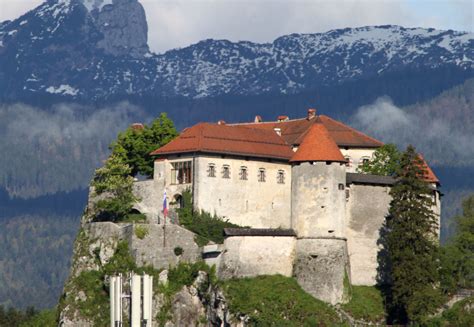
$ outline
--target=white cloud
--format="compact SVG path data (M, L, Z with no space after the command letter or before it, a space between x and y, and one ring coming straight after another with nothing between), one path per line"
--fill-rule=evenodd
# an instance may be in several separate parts
M324 32L331 29L372 25L396 24L406 26L433 27L443 29L456 29L473 30L473 0L456 0L452 1L434 0L288 0L152 0L139 0L145 8L149 25L149 37L151 50L161 52L172 48L183 47L207 38L269 42L282 35L293 33L307 33ZM0 20L15 18L42 2L41 0L0 0Z
M387 97L380 97L372 104L360 107L353 116L350 124L366 133L387 143L395 143L402 149L412 143L432 164L456 166L471 165L474 157L474 130L466 132L459 128L460 122L455 120L446 120L443 115L439 116L434 113L428 117L419 111L410 112L394 105L391 99Z

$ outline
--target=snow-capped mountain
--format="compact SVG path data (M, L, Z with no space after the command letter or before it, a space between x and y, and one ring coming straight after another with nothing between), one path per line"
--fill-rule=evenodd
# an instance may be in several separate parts
M474 71L474 33L394 26L349 28L314 34L294 34L281 37L271 43L233 42L222 40L205 40L185 48L172 50L162 54L150 54L147 44L147 24L143 8L137 0L49 0L16 20L0 23L0 99L11 100L34 96L52 95L92 101L127 95L169 97L180 96L196 98L226 95L253 95L265 93L292 93L408 69L424 69L454 66L463 70Z

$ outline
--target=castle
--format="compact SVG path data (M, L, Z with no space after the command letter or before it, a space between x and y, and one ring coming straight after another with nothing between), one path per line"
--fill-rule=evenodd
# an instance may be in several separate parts
M136 209L159 220L165 189L168 201L179 207L182 201L181 194L187 189L191 190L194 209L210 212L241 226L249 226L244 229L226 229L224 245L208 245L203 248L203 257L208 263L215 264L220 278L243 277L270 274L293 275L304 290L318 298L333 304L346 301L345 284L349 282L354 285L374 285L377 280L380 231L384 223L391 199L389 192L395 180L391 177L357 173L357 167L367 161L383 143L325 115L317 115L316 109L309 109L305 118L291 120L286 116L279 116L277 121L265 122L258 116L250 123L228 124L223 121L216 123L200 123L184 130L180 136L151 154L156 156L153 180L136 182L135 189L142 199ZM426 178L433 190L434 211L440 217L440 199L439 182L431 169L426 164Z

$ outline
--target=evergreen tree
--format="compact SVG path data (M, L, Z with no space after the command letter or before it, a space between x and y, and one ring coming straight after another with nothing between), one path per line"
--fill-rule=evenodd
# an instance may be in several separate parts
M123 163L121 158L116 155L111 155L103 167L96 170L92 185L94 188L95 196L104 195L101 199L97 201L96 207L99 212L97 216L98 220L106 220L117 221L125 219L132 209L133 205L139 200L134 196L132 191L133 185L133 178L131 175L131 169L127 164Z
M166 144L178 135L172 120L167 117L166 113L161 113L160 116L153 121L149 127L145 125L143 129L130 127L125 131L119 134L117 141L111 144L112 154L117 156L125 163L130 166L132 176L139 174L150 177L153 175L153 167L154 161L150 153L160 147Z
M442 250L441 260L442 264L441 275L441 286L446 293L451 293L460 288L474 288L474 194L464 199L462 206L463 208L463 215L455 218L457 225L456 235Z
M367 162L364 162L362 166L357 169L358 172L376 175L392 176L395 175L396 171L400 164L400 153L396 145L392 144L386 144L374 151L373 158Z
M400 159L400 166L395 173L396 183L391 190L392 201L390 205L389 216L387 221L388 231L386 243L390 262L390 270L389 274L390 282L389 310L397 323L421 323L426 316L433 312L440 303L441 299L440 293L437 287L439 278L438 273L438 264L436 259L438 246L437 235L438 226L437 218L432 209L433 203L431 190L428 183L424 179L425 174L424 163L420 158L413 147L409 146Z

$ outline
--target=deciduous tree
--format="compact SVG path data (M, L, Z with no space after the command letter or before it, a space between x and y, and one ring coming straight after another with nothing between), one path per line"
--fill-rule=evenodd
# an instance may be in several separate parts
M113 155L118 157L131 168L131 175L135 176L139 174L151 177L153 174L153 157L149 155L152 151L166 144L178 135L172 120L167 117L166 113L161 113L159 117L154 120L149 126L145 125L143 129L130 127L125 131L119 134L117 141L113 142L110 147Z

